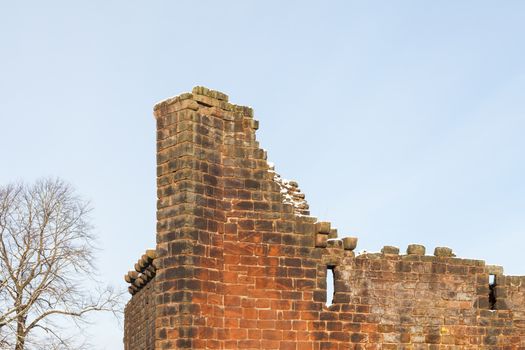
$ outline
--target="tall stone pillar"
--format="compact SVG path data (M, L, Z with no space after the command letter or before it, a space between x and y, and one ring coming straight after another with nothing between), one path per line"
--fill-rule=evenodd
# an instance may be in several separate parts
M232 177L241 175L224 173L233 171L231 157L238 157L249 148L242 148L255 141L254 124L249 108L229 104L227 96L219 92L196 86L192 92L162 102L155 106L155 115L157 122L157 184L158 188L157 235L157 298L156 349L195 348L209 348L220 347L220 331L224 329L222 272L223 256L223 235L227 218L225 212L231 210L231 200L225 201L224 175ZM205 333L197 336L197 330Z

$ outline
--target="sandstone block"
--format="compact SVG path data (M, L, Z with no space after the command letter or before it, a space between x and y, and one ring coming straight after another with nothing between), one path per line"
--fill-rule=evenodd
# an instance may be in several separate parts
M316 227L317 233L325 234L329 234L331 229L331 225L330 222L318 222L317 224L316 222Z
M328 236L327 234L319 233L317 235L316 233L315 246L317 247L326 248L327 246Z
M492 265L487 265L486 268L488 273L494 275L503 275L504 271L503 267L502 266Z
M356 237L345 237L342 239L343 243L344 249L347 250L353 251L356 247L357 246L358 238Z
M436 247L434 251L434 255L438 257L454 257L455 255L452 250L451 248L445 247Z
M227 102L228 100L228 95L218 91L209 89L205 87L199 86L197 86L192 89L192 93L195 94L206 96L219 100Z
M385 246L381 249L381 253L382 253L386 255L399 255L399 251L400 251L398 247L392 246Z
M426 249L423 245L415 244L410 244L407 248L407 254L410 255L416 255L421 256L425 255Z
M328 239L327 243L327 247L332 248L338 248L342 249L343 247L343 241L340 239Z

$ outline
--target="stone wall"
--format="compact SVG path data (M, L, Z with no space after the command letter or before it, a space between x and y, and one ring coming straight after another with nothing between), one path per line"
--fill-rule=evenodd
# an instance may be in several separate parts
M309 216L309 207L296 182L283 180L268 162L255 137L258 124L250 108L229 103L227 95L198 86L192 92L161 102L155 106L157 129L158 220L155 264L156 278L146 286L155 299L155 322L150 322L139 311L145 289L135 290L136 281L127 276L133 296L126 310L126 350L145 349L135 332L154 325L155 349L486 349L525 349L525 309L522 279L503 276L498 270L495 284L489 286L489 276L494 270L481 261L458 259L446 248L437 249L434 256L424 256L424 247L413 245L404 256L395 247L385 247L381 254L354 255L355 238L337 239L337 232L330 224ZM327 306L327 272L335 275L333 304Z
M382 344L382 349L412 348L431 349L474 349L499 348L517 349L525 346L524 331L521 327L524 291L514 287L516 293L510 298L515 302L509 307L509 285L502 281L509 278L496 275L496 302L493 306L489 301L490 292L489 281L490 268L481 261L439 256L380 254L365 254L354 258L342 259L335 269L336 291L333 305L328 309L335 313L327 316L328 321L320 327L328 331L330 326L341 330L341 319L353 319L348 325L353 331L339 335L345 339L362 344Z
M133 294L133 296L126 306L125 311L124 340L124 350L130 350L140 349L143 350L154 350L155 328L155 303L154 280L139 291Z

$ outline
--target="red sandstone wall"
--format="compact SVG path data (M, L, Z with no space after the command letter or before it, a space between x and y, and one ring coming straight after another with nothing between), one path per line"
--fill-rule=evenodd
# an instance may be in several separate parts
M525 305L521 303L514 303L512 310L507 307L507 286L498 287L499 294L495 306L496 310L491 310L488 302L489 288L488 271L483 261L431 256L366 254L355 258L342 261L342 265L336 268L336 296L334 305L329 310L336 312L339 319L343 316L357 322L349 339L364 345L369 343L380 344L382 349L396 349L400 346L420 348L459 349L478 349L495 348L517 349L525 346L524 330L519 325ZM498 276L498 284L506 277Z
M482 261L416 255L370 254L356 257L340 240L326 240L337 236L329 225L307 215L307 207L294 183L283 185L266 161L266 155L255 139L256 122L250 108L229 104L225 94L196 87L193 92L160 103L155 107L158 129L157 137L158 211L157 245L155 349L479 349L525 349L523 288L508 277L498 276L496 311L490 310L488 276L489 272ZM335 297L333 306L326 307L326 273L328 265L335 270ZM138 342L131 344L132 326L126 328L126 350L142 349ZM130 308L140 300L140 291L132 299ZM131 310L126 310L126 317L133 317Z
M138 349L145 350L154 350L155 328L155 280L153 279L146 286L136 293L133 296L126 306L125 311L124 338L124 350L134 350Z

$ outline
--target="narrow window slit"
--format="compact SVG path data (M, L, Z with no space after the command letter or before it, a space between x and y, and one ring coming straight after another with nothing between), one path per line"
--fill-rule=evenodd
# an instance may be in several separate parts
M497 284L496 283L496 276L493 274L489 274L489 304L490 310L496 310L496 294L495 289Z
M333 303L335 292L335 279L334 270L335 266L329 266L331 265L327 266L326 275L326 306L331 306Z

